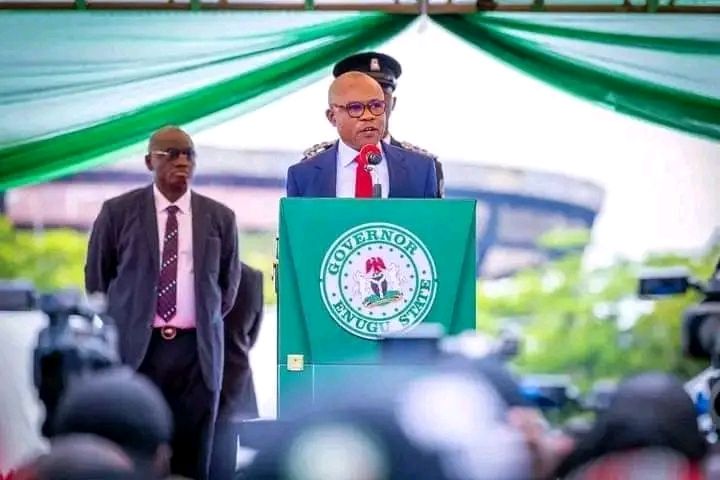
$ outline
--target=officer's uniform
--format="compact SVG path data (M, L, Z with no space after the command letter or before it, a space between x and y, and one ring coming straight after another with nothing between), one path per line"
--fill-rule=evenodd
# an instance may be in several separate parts
M385 54L374 52L363 52L343 59L334 66L333 75L337 77L349 71L358 71L367 74L375 79L385 89L395 90L398 78L402 72L400 64L393 58ZM444 195L444 178L442 165L436 156L423 149L408 142L400 141L388 135L383 141L397 147L423 154L434 159L438 184L438 194L441 199ZM313 157L331 147L336 142L321 142L303 151L303 161Z

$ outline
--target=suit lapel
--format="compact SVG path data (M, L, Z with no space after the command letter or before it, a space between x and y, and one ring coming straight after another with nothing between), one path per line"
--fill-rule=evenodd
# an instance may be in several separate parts
M402 197L407 196L407 192L409 183L409 174L403 153L401 149L383 143L382 145L386 160L388 164L389 188L388 197Z
M140 207L140 217L143 229L146 235L153 268L157 274L159 267L159 239L156 207L153 192L153 186L151 185L145 189Z
M203 264L205 256L205 243L210 231L211 225L210 215L201 207L202 199L198 197L195 193L191 191L191 202L193 254L193 266L194 270L200 269ZM196 270L195 277L196 284L200 276Z
M317 171L313 181L312 196L323 197L336 197L337 167L337 142L334 146L319 154L314 166Z

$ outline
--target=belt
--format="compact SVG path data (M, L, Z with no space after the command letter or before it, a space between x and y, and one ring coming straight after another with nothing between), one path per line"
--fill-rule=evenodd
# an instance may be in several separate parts
M153 329L159 331L161 337L165 340L172 340L179 335L187 334L196 332L194 328L190 329L182 329L172 326L163 326L165 327L160 327Z

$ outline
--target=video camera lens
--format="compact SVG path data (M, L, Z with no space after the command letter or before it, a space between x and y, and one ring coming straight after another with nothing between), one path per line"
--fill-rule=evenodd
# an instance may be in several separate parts
M682 342L683 354L689 357L699 359L711 359L720 353L720 304L714 303L703 303L696 306L689 308L684 312L683 319Z

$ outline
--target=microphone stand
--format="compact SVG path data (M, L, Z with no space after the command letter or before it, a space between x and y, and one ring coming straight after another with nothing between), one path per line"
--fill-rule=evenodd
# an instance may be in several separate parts
M373 185L373 189L372 198L382 198L382 186L380 182L380 178L375 165L369 164L364 168L370 173Z

